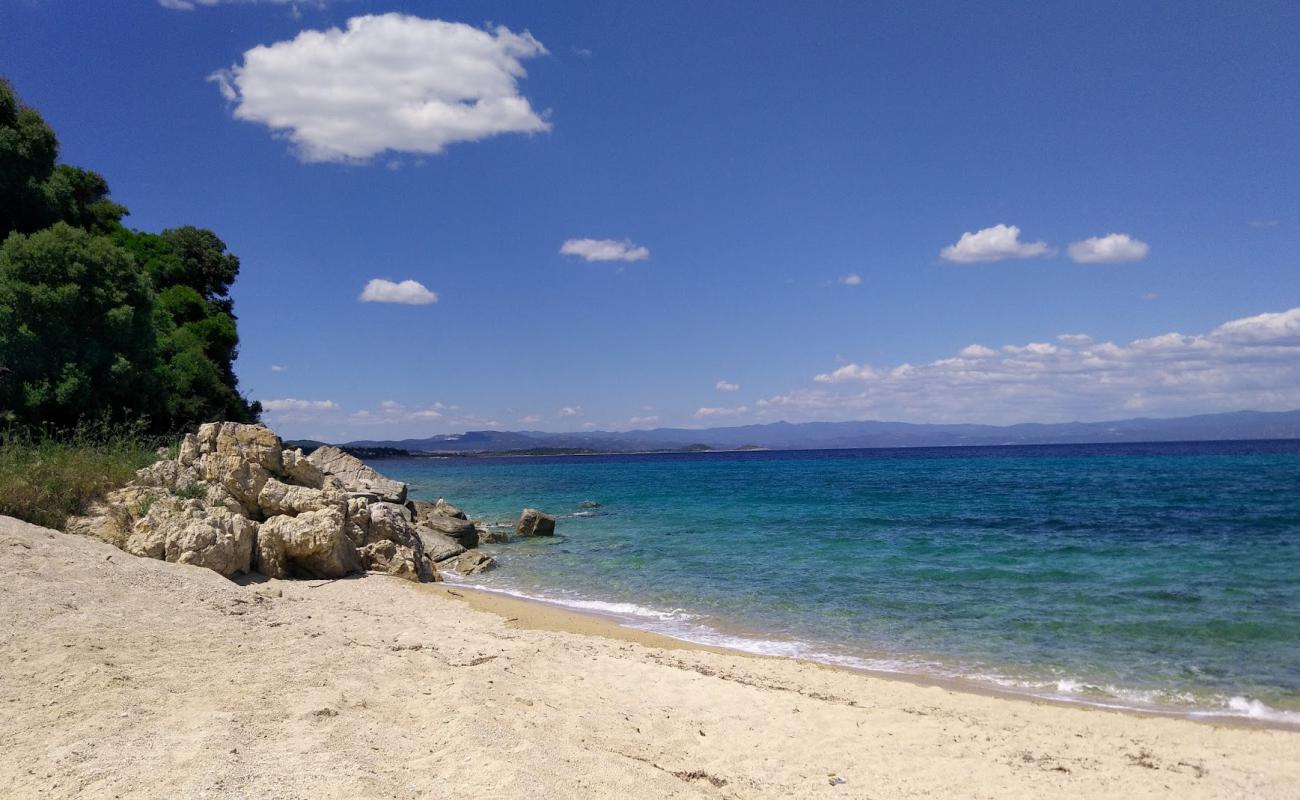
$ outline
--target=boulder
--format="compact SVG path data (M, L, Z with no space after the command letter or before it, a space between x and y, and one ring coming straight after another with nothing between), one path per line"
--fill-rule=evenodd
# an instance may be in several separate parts
M432 580L432 571L425 557L422 541L409 517L409 512L404 506L386 502L367 503L363 512L354 499L349 501L350 523L349 535L358 545L358 552L364 566L368 569L418 581Z
M182 439L179 446L177 461L184 466L190 466L202 455L202 451L198 437L194 434L187 434Z
M257 497L257 507L267 517L286 514L292 516L309 511L315 511L331 507L344 508L345 498L341 493L283 483L275 478L271 478L266 481Z
M374 493L383 501L400 504L406 502L407 484L384 477L360 460L333 446L324 446L314 450L307 459L325 474L333 476L338 479L345 490L351 492Z
M456 540L462 546L468 548L477 547L479 540L479 532L474 523L464 520L439 514L431 514L421 519L417 517L416 524Z
M426 526L416 524L415 531L421 541L424 554L427 560L435 564L465 553L467 548L460 544L456 539L431 529Z
M463 520L469 519L465 513L442 498L439 498L434 505L434 513Z
M459 557L455 564L456 571L464 575L474 575L495 567L496 561L492 556L479 550L474 549L466 552Z
M133 554L211 569L227 577L248 572L251 566L258 524L223 507L206 507L202 501L167 497L155 501L145 516L136 523L123 548Z
M501 527L491 527L482 523L475 523L476 530L479 544L487 544L507 542L509 539L509 530Z
M220 485L242 506L246 514L251 517L259 515L258 499L262 490L270 478L269 472L259 463L249 459L237 452L213 453L204 454L199 463L203 480Z
M341 482L326 475L302 453L301 449L282 451L282 465L283 473L289 483L316 489L331 488L341 488Z
M203 455L238 455L256 464L266 471L279 474L282 470L282 442L276 434L263 424L217 423L208 423L200 426L197 437Z
M254 566L261 574L274 578L300 577L313 578L337 578L361 570L363 566L356 547L346 534L344 512L337 506L291 516L283 515L272 517L262 524L258 533Z
M139 486L148 486L185 491L192 490L201 483L201 477L197 470L178 461L168 460L160 460L136 471L134 483Z
M515 529L515 534L522 537L535 536L550 536L554 534L556 519L552 516L535 509L527 508L522 511Z

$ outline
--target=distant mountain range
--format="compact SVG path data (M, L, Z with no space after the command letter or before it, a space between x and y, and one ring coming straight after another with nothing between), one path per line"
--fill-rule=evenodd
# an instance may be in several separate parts
M616 453L675 450L786 449L809 449L1146 442L1300 438L1300 410L1283 412L1242 411L1165 419L1138 418L1104 422L1028 423L1005 426L965 424L917 424L883 421L778 423L701 429L663 428L622 432L553 433L534 431L478 431L401 440L364 440L346 443L349 448L364 449L388 448L415 453L599 452Z

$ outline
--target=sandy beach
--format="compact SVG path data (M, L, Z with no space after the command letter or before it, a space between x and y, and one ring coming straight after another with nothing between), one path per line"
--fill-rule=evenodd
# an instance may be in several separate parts
M240 586L204 569L133 557L106 544L0 518L0 771L0 796L8 798L420 798L1112 797L1300 797L1300 732L1157 717L985 695L685 645L557 609L438 584L429 586L377 575L326 582L273 581Z

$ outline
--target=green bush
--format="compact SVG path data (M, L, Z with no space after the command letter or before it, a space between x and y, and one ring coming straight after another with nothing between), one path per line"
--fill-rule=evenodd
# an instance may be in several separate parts
M130 480L137 469L153 463L160 440L145 436L138 425L81 424L70 431L0 429L0 515L12 516L38 525L61 529L69 516L83 513L91 502Z

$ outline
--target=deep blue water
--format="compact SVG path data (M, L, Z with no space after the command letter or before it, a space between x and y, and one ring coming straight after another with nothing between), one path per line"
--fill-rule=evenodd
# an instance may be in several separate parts
M1300 723L1300 442L1253 442L769 452L582 457L387 459L373 464L388 475L411 483L414 497L446 497L475 517L508 525L526 505L558 515L557 537L495 545L501 567L473 580L485 586L608 614L624 622L694 640L855 666L972 679L1041 694L1109 704L1260 716Z

